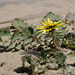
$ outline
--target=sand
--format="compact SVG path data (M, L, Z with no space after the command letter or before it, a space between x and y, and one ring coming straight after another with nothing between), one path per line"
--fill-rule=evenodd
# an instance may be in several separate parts
M34 19L26 20L27 21L29 25L38 25L42 19L43 16L47 13L51 11L59 15L64 16L68 13L71 12L71 13L75 13L75 0L6 0L4 1L0 1L0 23L8 21L13 21L14 18L19 18L24 19L34 17ZM22 51L17 51L19 52L13 52L15 53L10 52L6 52L0 53L0 75L28 75L24 73L25 74L21 73L18 73L13 70L15 70L19 68L20 68L21 71L21 68L19 67L22 67L21 57L24 56L20 53L22 52L23 53ZM9 26L12 24L10 23L6 23L4 24L0 24L0 28ZM49 73L51 72L52 73L54 71L49 71L50 72L46 74L46 75L50 74L48 75L53 75ZM75 60L75 56L70 62ZM69 62L69 58L67 61Z
M37 0L39 1L35 0L9 0L6 2L1 2L0 4L4 4L4 6L0 8L0 19L1 17L0 22L14 19L16 16L18 18L25 17L33 15L37 16L41 14L45 14L44 15L49 12L51 11L55 13L60 15L64 15L68 13L69 12L70 12L74 13L75 9L74 4L75 6L75 1L73 0Z

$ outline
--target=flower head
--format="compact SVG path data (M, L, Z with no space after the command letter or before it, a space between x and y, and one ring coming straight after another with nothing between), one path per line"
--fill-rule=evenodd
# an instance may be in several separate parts
M48 21L44 20L44 23L43 21L39 22L43 25L38 25L36 29L40 29L39 33L40 32L42 32L43 35L45 33L51 31L55 29L58 30L58 28L56 27L61 26L65 23L61 23L61 21L55 22L51 21L48 17Z

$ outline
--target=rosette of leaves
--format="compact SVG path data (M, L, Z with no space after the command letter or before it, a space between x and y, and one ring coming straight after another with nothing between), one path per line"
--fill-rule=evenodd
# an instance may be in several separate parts
M6 28L4 28L0 29L0 35L1 41L3 41L1 37L8 36L6 37L11 37L10 30L10 28L8 27Z
M66 27L68 26L64 25L63 26L59 26L58 30L59 29L57 32L55 29L54 34L54 38L57 45L57 46L61 46L61 44L65 34L67 34L68 30L67 32ZM65 20L61 20L61 19L60 16L57 15L51 12L47 13L49 14L45 14L47 15L43 17L45 18L42 19L42 21L49 19L47 18L50 18L50 20L55 21L56 21L56 22L60 20L62 21L60 22L65 23ZM51 34L50 33L46 33L46 34L39 36L43 39L44 39L42 43L43 43L43 44L48 46L49 45L53 45L51 37Z
M6 45L7 46L8 44L6 45L6 43L8 43L8 41L10 41L10 39L12 36L10 31L10 27L2 28L2 29L0 29L0 42L3 42L3 45ZM8 39L7 38L8 37ZM8 40L9 39L9 40Z
M12 27L9 27L9 29L6 28L4 30L2 29L0 30L0 41L3 42L3 44L8 50L11 50L14 51L14 50L18 50L22 48L26 49L27 47L25 47L31 44L31 46L33 45L32 42L34 42L35 44L41 44L39 40L41 39L38 37L39 34L37 33L38 30L34 31L33 27L30 27L30 26L29 27L27 23L19 19L15 18L11 25L12 25ZM3 36L6 36L10 40L4 41L2 39ZM10 41L10 42L9 42ZM9 42L9 43L8 43Z
M12 23L12 25L17 30L17 32L15 32L15 34L13 34L13 37L11 38L12 39L12 41L15 41L18 40L19 42L18 44L20 44L21 43L22 46L26 49L26 46L30 45L32 47L36 46L36 45L41 45L42 43L41 43L42 40L41 41L40 34L38 33L38 30L34 30L34 28L29 26L29 27L27 23L24 23L24 21L21 21L20 19L15 19L14 22ZM15 38L14 37L15 37ZM14 39L13 39L14 38ZM20 47L20 46L19 46ZM17 48L17 47L16 48ZM20 48L19 49L20 49Z
M11 48L19 50L19 48L20 50L23 46L24 50L26 46L30 44L33 40L34 39L30 36L33 35L34 31L34 29L32 27L28 26L29 25L25 22L21 20L16 18L13 22L12 25L16 30L12 35L10 44L9 44L8 48L10 49Z

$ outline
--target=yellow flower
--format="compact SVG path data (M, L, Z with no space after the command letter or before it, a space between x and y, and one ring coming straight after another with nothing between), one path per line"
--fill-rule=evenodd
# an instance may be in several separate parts
M36 29L40 29L39 33L40 32L42 32L42 34L43 34L50 31L55 29L58 30L58 28L56 27L61 26L65 23L61 23L61 21L55 22L51 21L48 17L48 21L44 20L44 23L43 21L39 22L43 25L38 25Z

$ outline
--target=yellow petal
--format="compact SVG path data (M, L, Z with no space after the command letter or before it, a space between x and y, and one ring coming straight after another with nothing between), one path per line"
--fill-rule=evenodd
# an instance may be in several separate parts
M38 25L38 26L35 27L44 28L44 26L42 26Z
M57 24L61 22L62 21L57 21L59 22L54 22L54 24Z
M49 28L48 30L45 31L49 32Z
M54 29L58 30L60 29L56 28Z
M45 26L47 25L43 22L41 20L40 23L44 25Z
M43 31L42 34L46 33L46 31Z
M39 30L41 31L38 31L38 33L41 32L43 32L43 30Z
M48 17L48 23L50 23L50 19Z
M64 26L62 24L58 24L57 26Z
M53 21L50 21L50 23L53 23Z
M58 22L53 22L56 24Z
M53 29L48 29L51 31Z
M60 21L56 22L58 23L62 22Z
M46 20L44 20L45 24L48 24Z
M52 23L48 26L54 26L54 24Z

